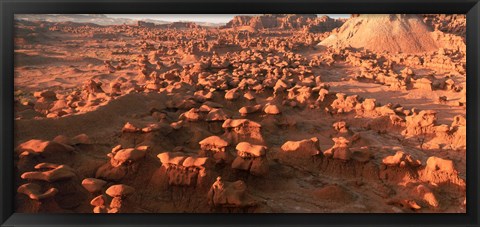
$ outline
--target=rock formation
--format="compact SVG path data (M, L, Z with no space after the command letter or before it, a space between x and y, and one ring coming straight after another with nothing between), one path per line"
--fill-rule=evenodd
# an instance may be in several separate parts
M260 145L254 145L247 142L239 142L236 147L237 152L237 156L233 162L231 167L234 169L246 171L253 175L260 176L267 174L269 169L268 162L266 158L266 153L267 147Z
M467 152L465 15L353 15L348 19L333 19L327 16L296 14L237 15L225 25L185 22L154 24L149 21L102 25L79 22L60 22L50 19L69 18L64 15L25 15L15 18L15 84L14 88L15 142L15 211L30 213L290 213L466 213L466 164ZM113 18L78 16L98 21Z

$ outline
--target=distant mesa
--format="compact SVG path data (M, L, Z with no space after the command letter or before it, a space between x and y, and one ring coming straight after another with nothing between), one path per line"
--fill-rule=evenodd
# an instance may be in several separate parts
M265 15L250 16L244 15L236 16L230 21L225 25L225 28L240 28L244 30L249 30L245 28L250 26L251 30L253 29L302 29L307 28L311 32L324 32L333 30L335 28L340 27L344 23L344 19L333 19L327 16L319 17L315 14L263 14Z
M136 26L146 28L156 28L163 29L167 28L172 29L187 29L200 28L200 26L193 22L175 22L164 24L156 24L152 22L148 22L140 20L141 21L137 21Z
M155 24L150 22L141 21L137 21L137 24L135 24L139 27L152 28L156 27L155 26Z

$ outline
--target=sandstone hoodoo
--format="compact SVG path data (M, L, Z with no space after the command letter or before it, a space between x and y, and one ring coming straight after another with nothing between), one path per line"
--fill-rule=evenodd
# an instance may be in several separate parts
M87 178L82 181L82 185L85 189L91 193L95 193L100 192L107 183L108 182L99 179L91 178Z
M162 166L161 173L160 171L161 176L169 186L181 186L194 187L203 185L209 181L210 176L209 172L212 164L210 159L206 157L178 156L169 152L164 152L157 156L160 160Z
M281 112L278 106L270 104L267 104L264 110L265 113L268 114L273 115L277 115L281 113Z
M224 182L221 177L217 177L217 179L212 185L208 194L208 198L210 206L217 209L226 208L232 208L243 209L255 206L256 203L247 192L247 188L246 183L240 180L233 182Z
M15 16L14 159L15 212L22 213L376 213L466 213L467 120L466 115L466 16L449 14L333 15L305 14L195 15L195 22L158 20L166 15L143 15L140 22L137 16L123 15L121 19L105 15L22 14Z
M127 198L135 192L134 188L127 185L121 184L117 184L119 185L113 185L106 190L105 192L108 196L112 197L111 201L107 209L108 214L109 213L128 213L132 208L133 207L128 207L128 200ZM93 205L100 205L95 207L99 207L102 208L103 203L103 199L101 196L102 200L98 199L95 202L95 199L91 201L92 206Z
M215 160L220 161L226 161L230 159L230 156L228 151L227 150L228 145L229 147L229 143L223 139L217 136L211 136L206 138L199 142L199 143L201 150L199 154L202 156L213 157Z
M266 153L267 147L260 145L254 145L247 142L240 142L236 147L237 152L237 156L232 164L232 169L242 170L246 171L253 175L260 176L268 174L268 162L266 159Z
M36 171L26 172L21 175L22 180L23 179L32 180L36 180L50 182L54 182L63 180L67 180L75 176L75 174L71 168L71 167L64 165L60 165L48 163L41 163L37 165L36 164L35 169L41 170L39 169L49 169L45 171Z
M140 146L136 148L130 148L122 149L122 145L116 145L107 156L111 159L98 168L96 171L95 177L100 179L112 181L117 181L122 179L125 177L133 177L141 167L146 155L148 151L148 146Z
M324 152L324 155L328 157L332 157L335 159L341 159L339 160L347 161L351 159L352 153L349 147L349 145L350 141L343 137L339 137L337 138L333 138L334 143L335 143L333 147L329 149Z
M28 183L20 186L17 190L18 193L21 193L27 195L30 199L35 200L41 200L49 198L52 198L59 191L55 188L51 188L46 191L42 193L40 190L41 190L41 186L37 184L33 183Z
M52 187L43 191L41 185L34 183L27 183L18 187L17 192L18 193L28 197L29 201L26 201L25 209L29 211L34 213L41 212L50 212L61 209L55 201L54 199L56 194L58 193L58 189Z
M288 141L284 143L281 147L282 152L280 154L282 159L286 162L293 162L296 160L310 160L310 159L314 160L316 156L320 155L321 153L319 142L318 138L314 137L313 138L301 140L302 141Z

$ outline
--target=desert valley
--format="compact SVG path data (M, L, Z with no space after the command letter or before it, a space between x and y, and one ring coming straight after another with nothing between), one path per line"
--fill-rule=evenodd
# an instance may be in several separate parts
M352 15L346 19L312 14L267 14L262 15L232 15L230 22L214 26L182 21L159 24L140 20L133 23L102 25L90 22L54 21L17 19L15 26L15 119L16 212L35 213L207 213L215 212L242 213L466 213L466 74L465 15Z

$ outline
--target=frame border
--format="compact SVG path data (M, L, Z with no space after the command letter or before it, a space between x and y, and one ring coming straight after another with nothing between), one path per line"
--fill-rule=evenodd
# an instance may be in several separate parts
M217 225L226 226L279 225L302 226L320 225L351 226L399 226L403 225L416 226L434 225L445 226L479 226L480 202L478 194L480 178L479 169L480 161L478 153L479 147L479 109L480 85L479 77L480 4L478 0L325 0L199 0L89 0L0 0L1 23L0 50L1 54L0 125L0 226L50 226L54 225L69 226L102 225L102 226L135 225L160 226L158 225L205 226ZM13 198L13 132L14 128L13 119L13 34L14 30L13 15L17 13L61 13L65 14L82 13L168 13L172 14L185 13L279 13L345 13L346 10L352 13L456 13L467 14L467 78L467 110L466 116L468 124L467 153L467 214L357 214L348 213L336 214L163 214L28 214L14 213Z

